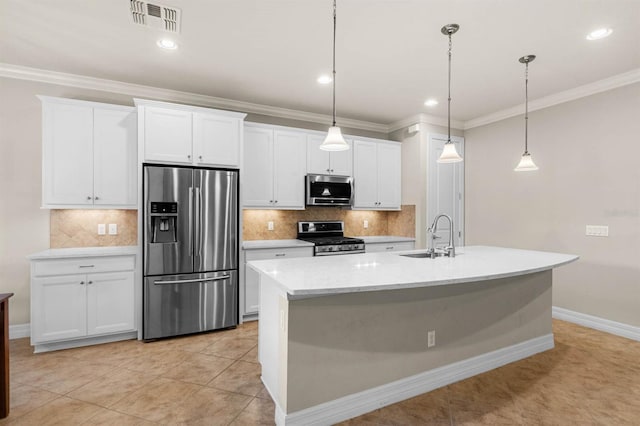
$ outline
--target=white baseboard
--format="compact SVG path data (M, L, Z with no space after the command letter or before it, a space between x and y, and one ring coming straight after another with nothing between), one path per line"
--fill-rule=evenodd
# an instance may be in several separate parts
M613 321L598 317L569 310L564 308L553 306L552 309L552 314L553 318L570 322L590 328L609 333L630 339L640 341L640 327L630 325Z
M11 325L9 327L9 339L16 339L21 338L30 337L30 323L25 323L27 324L23 324Z
M554 344L553 333L537 338L431 370L409 377L337 399L295 412L287 414L276 404L275 420L278 425L329 425L355 417L385 406L422 394L452 383L465 379L553 348Z

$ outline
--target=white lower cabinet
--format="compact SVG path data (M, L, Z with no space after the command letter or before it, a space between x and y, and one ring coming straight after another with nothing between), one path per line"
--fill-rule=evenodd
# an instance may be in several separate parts
M257 314L259 310L259 274L245 264L246 262L256 260L279 259L286 258L309 257L313 257L313 246L308 247L284 248L253 249L251 250L244 250L245 267L244 282L244 297L243 314L248 315Z
M31 260L31 344L37 347L35 352L66 347L77 346L73 344L47 348L47 344L111 335L135 331L135 255L121 256L48 259Z
M406 241L402 242L392 242L370 243L365 243L365 250L367 253L378 252L389 252L398 251L413 250L415 247L415 241Z

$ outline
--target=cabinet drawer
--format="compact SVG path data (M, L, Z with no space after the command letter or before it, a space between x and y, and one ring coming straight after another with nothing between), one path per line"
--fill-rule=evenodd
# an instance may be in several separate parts
M301 257L309 257L313 256L313 247L303 247L299 248L262 249L256 250L245 250L245 260L247 261L260 260Z
M389 252L396 251L413 250L415 246L415 243L410 241L411 242L402 242L380 243L369 243L365 244L365 248L366 252Z
M46 276L59 275L82 274L98 272L109 272L134 270L135 264L135 256L109 256L107 257L97 257L45 260L41 260L32 262L32 272L33 276Z

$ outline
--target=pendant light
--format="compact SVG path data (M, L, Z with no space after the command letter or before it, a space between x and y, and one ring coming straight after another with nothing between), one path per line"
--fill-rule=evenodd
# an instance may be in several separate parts
M447 35L449 40L448 59L448 138L443 148L443 152L437 161L439 163L454 163L463 161L463 158L458 154L454 144L451 140L451 116L450 112L451 96L451 70L452 34L455 34L459 29L459 25L455 24L449 24L442 27L441 32L445 35Z
M538 168L533 161L528 151L528 69L529 63L533 61L537 57L534 55L527 55L519 58L519 62L525 64L525 150L518 165L514 170L519 172L522 171L533 171L538 170Z
M341 151L348 150L349 146L342 136L340 128L336 126L335 90L336 71L335 68L336 25L336 0L334 0L333 3L333 78L332 86L333 84L333 124L328 130L327 136L319 148L326 151Z

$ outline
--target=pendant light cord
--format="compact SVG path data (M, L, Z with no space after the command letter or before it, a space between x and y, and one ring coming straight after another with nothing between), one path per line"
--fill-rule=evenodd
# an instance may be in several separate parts
M528 60L525 64L525 151L524 155L528 155L528 67L529 63Z
M451 67L452 45L452 35L449 31L449 38L448 61L448 139L447 143L451 143L451 123L450 125L451 119L450 109L451 99Z
M333 64L333 69L332 73L333 77L333 122L332 126L335 127L336 125L336 105L335 86L336 72L335 68L336 56L336 14L336 0L334 0L333 5Z

